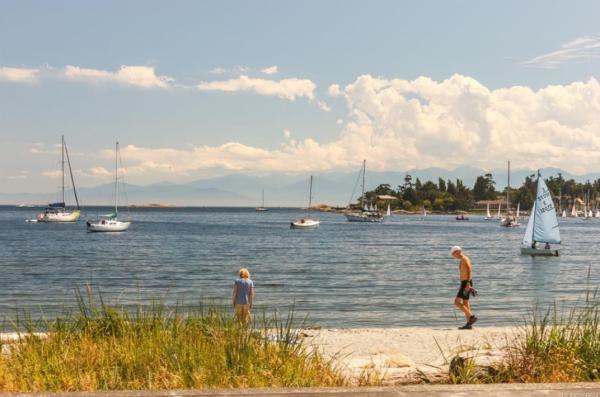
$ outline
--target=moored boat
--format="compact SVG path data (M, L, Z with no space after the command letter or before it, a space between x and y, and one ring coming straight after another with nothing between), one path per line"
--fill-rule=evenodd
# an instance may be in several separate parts
M362 193L359 200L360 206L360 211L349 211L344 214L349 222L354 222L375 223L382 222L384 218L377 208L377 206L373 207L372 205L367 206L365 198L365 184L366 164L366 160L363 160L363 165L359 179L362 174Z
M39 213L35 216L38 222L46 222L69 223L76 222L79 218L81 214L80 207L77 194L73 175L68 151L63 134L61 137L61 167L62 183L61 185L62 201L48 204L43 213ZM70 210L66 207L65 198L65 164L68 165L69 174L77 207L75 210Z
M296 220L291 222L290 227L296 229L312 229L320 227L320 220L310 219L309 214L311 209L312 201L312 193L313 177L311 174L309 185L309 198L307 210L307 216Z
M115 187L114 212L101 216L97 221L87 221L86 223L88 232L122 232L128 230L131 224L131 221L120 221L118 218L118 199L119 191L118 187L119 175L118 171L119 169L118 165L120 156L119 155L119 144L117 141L115 148Z

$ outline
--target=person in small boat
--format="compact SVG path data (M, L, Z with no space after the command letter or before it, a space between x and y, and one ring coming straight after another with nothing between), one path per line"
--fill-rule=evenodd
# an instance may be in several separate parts
M239 270L239 278L235 281L232 294L232 302L234 307L237 320L242 324L247 325L251 320L251 311L254 300L254 284L250 277L249 269L243 268Z
M533 241L531 245L532 250L533 249L537 249L537 242L535 241Z
M454 302L455 306L464 313L467 321L465 325L458 328L463 330L472 329L473 324L479 319L472 313L469 300L471 295L475 296L477 292L473 287L472 276L472 266L469 258L463 254L461 246L453 246L450 252L451 256L459 260L460 287Z
M544 248L544 249L549 250L551 249L551 247L549 243L547 241Z

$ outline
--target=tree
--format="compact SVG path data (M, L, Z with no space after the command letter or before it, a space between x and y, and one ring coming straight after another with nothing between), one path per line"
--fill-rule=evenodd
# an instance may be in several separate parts
M488 173L483 176L478 176L475 183L473 188L473 192L474 200L478 201L483 200L492 200L496 199L497 195L495 188L495 182L493 179L492 174Z

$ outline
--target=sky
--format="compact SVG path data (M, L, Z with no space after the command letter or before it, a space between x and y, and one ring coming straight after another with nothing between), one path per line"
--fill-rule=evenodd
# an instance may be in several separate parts
M365 158L371 170L394 171L437 166L449 169L465 165L489 169L503 167L509 158L515 168L559 167L574 173L600 171L600 24L600 3L593 1L515 1L493 2L469 1L365 1L188 1L156 2L152 1L54 2L1 0L0 9L0 193L50 191L57 186L60 135L65 134L77 183L87 187L111 181L114 142L119 140L128 183L148 184L164 181L183 182L235 173L252 174L356 171Z

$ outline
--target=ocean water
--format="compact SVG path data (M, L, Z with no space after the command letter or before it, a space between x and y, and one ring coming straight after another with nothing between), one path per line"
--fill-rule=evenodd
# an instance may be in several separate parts
M455 326L464 324L464 317L452 306L458 285L458 262L448 255L450 246L460 244L473 261L474 283L480 294L471 301L482 325L519 325L534 307L566 309L585 299L585 292L598 286L600 279L600 220L564 219L559 221L563 242L560 258L533 258L519 255L519 245L526 226L508 229L476 216L465 222L456 222L453 216L393 216L381 224L348 223L341 214L314 213L322 222L319 230L290 230L289 222L303 214L297 209L273 209L265 213L256 213L253 209L219 208L133 209L129 213L134 223L128 232L119 234L86 233L84 220L74 224L26 224L23 219L35 217L35 208L0 207L0 318L9 319L23 309L35 316L51 317L75 302L74 289L89 286L112 304L149 304L158 300L170 304L229 304L234 279L240 267L248 267L256 286L256 311L285 313L293 306L297 318L307 316L309 323L325 327ZM82 219L94 218L108 209L94 208L84 211Z

